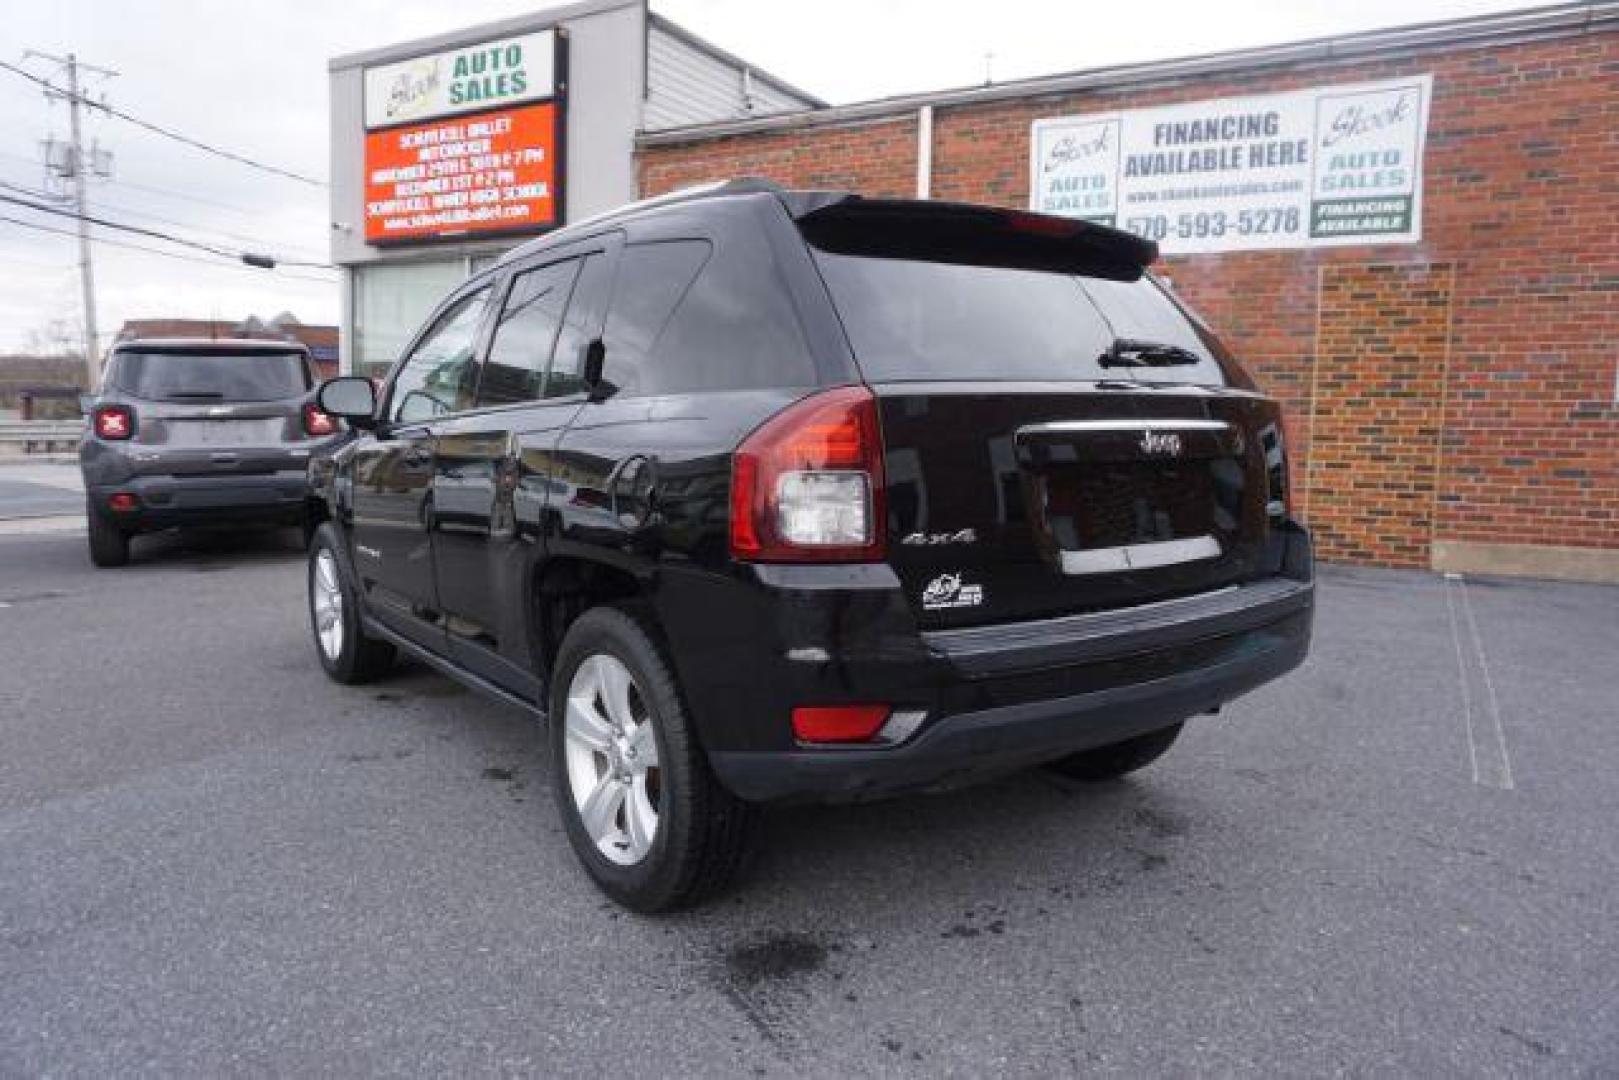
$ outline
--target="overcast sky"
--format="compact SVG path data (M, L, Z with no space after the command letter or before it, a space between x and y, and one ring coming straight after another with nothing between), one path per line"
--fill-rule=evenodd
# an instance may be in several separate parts
M1223 0L1161 0L1136 4L1033 0L654 0L653 8L703 37L834 103L983 82L988 52L995 80L1242 47L1529 6L1528 0ZM207 0L56 0L9 5L0 33L0 59L19 63L25 50L67 53L120 73L89 84L120 109L209 142L322 179L328 172L326 60L332 56L536 10L546 5L514 0L275 0L267 4ZM189 149L114 119L96 118L87 132L113 154L115 176L92 189L93 213L231 248L270 252L283 258L325 261L329 218L326 189L268 175ZM167 316L233 318L291 310L304 322L335 322L339 311L335 272L304 269L267 272L209 260L198 263L100 244L95 251L100 329L109 336L125 318ZM0 220L0 351L20 347L57 329L76 335L81 321L75 241ZM41 187L40 140L67 135L66 106L47 104L38 88L0 69L0 184ZM74 223L10 205L0 214L64 230ZM107 237L159 248L164 244L102 232ZM52 65L35 59L29 69L49 75Z

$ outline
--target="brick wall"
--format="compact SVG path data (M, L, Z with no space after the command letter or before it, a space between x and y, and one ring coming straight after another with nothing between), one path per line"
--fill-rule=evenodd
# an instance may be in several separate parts
M1619 344L1619 35L1610 31L1544 41L1432 51L1389 59L1308 63L1115 91L1091 91L935 109L933 197L1026 206L1030 123L1035 119L1432 72L1435 81L1425 162L1424 241L1419 244L1175 257L1158 267L1218 327L1266 389L1284 401L1303 511L1321 531L1324 555L1344 561L1426 566L1434 540L1619 550L1619 410L1614 403ZM637 171L645 195L708 179L759 174L793 186L836 186L884 196L915 193L916 115L908 112L881 120L643 147Z

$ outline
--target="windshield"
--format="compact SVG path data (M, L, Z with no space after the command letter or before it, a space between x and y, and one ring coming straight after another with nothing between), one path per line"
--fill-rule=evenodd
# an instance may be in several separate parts
M119 353L112 380L119 391L148 400L181 401L268 401L300 396L312 388L308 370L301 352L157 352L131 351Z
M1055 381L1104 379L1225 385L1229 381L1214 351L1217 346L1150 277L1124 282L1044 270L837 254L814 251L862 371L872 381L954 379ZM1147 367L1103 363L1103 357L1119 339L1176 347L1187 354L1171 366Z

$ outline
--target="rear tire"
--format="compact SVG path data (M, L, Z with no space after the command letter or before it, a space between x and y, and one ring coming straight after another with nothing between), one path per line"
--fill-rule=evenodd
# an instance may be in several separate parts
M1130 739L1070 755L1047 764L1046 768L1070 779L1090 782L1116 779L1151 764L1169 750L1182 730L1183 724L1179 724Z
M606 895L632 910L649 913L690 907L724 889L741 871L757 837L762 811L736 798L716 781L685 709L674 675L660 647L634 617L620 609L601 607L587 611L572 624L559 650L551 687L549 729L554 793L571 845L590 877Z
M86 512L89 556L93 565L99 568L123 567L128 563L130 554L130 535L100 513L94 505L87 503Z
M338 534L328 522L314 532L310 545L307 577L310 615L315 647L323 668L332 679L347 686L369 682L388 671L397 653L392 643L368 636L362 627L357 596L345 570Z

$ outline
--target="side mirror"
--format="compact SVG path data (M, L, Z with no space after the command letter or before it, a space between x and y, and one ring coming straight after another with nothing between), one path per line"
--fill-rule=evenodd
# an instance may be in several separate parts
M585 346L581 369L581 378L587 392L588 399L593 402L605 401L618 391L618 387L604 378L603 374L606 350L603 340L596 337Z
M377 404L376 390L370 379L357 376L335 378L324 383L317 390L316 400L319 407L325 413L342 418L356 428L367 429L374 427Z

